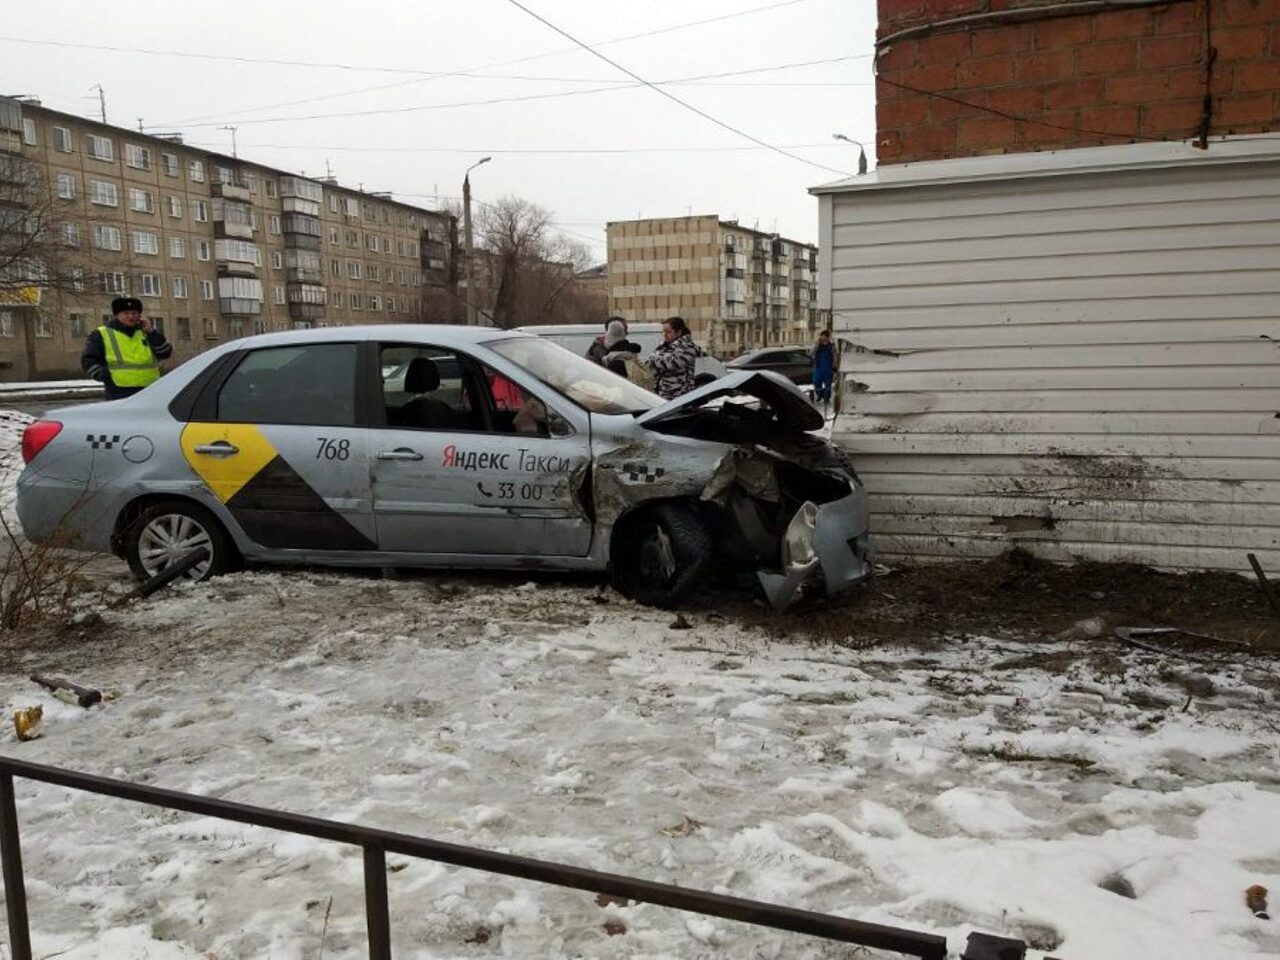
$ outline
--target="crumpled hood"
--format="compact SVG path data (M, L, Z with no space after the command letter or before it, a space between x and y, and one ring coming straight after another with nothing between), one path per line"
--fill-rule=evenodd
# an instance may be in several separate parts
M804 432L820 429L824 423L823 415L808 402L796 385L781 375L772 371L759 370L755 371L734 371L712 382L637 416L637 424L648 427L677 415L691 411L721 397L736 395L748 395L760 400L771 409L780 425Z

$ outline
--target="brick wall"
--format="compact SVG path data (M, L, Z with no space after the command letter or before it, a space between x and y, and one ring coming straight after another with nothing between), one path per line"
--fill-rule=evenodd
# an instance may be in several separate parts
M955 157L1134 142L1141 139L1190 139L1199 136L1205 91L1205 0L1008 24L990 23L903 40L882 51L877 63L877 157L884 164ZM1210 0L1211 43L1217 52L1209 83L1212 100L1210 135L1254 133L1280 129L1280 0ZM878 0L880 39L907 28L961 16L1018 7L1052 7L1060 4L1049 0ZM893 83L945 95L948 99L904 90Z

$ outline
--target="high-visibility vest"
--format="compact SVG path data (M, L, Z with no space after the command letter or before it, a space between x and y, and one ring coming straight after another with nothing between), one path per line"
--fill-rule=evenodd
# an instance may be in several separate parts
M146 332L139 328L128 336L106 325L98 328L103 341L106 360L112 383L119 387L140 388L155 382L160 376L159 362L156 358L148 341Z

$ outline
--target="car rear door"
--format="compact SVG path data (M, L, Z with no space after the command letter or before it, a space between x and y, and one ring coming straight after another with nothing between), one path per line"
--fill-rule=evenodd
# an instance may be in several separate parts
M500 374L464 352L444 346L388 342L378 345L377 371L406 371L383 374L373 388L379 398L372 413L371 464L374 513L379 550L415 554L585 556L590 548L592 525L583 504L589 462L589 436L584 423L576 427L557 413L546 414L546 400L527 386Z
M246 537L268 550L371 551L376 547L370 491L367 427L357 425L358 344L323 342L264 347L247 351L204 388L181 435L182 452L188 464L225 506Z

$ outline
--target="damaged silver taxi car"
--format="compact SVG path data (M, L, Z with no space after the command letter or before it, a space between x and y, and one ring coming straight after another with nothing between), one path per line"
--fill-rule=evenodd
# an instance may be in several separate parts
M542 338L514 332L451 326L383 325L266 334L228 342L189 361L137 395L118 401L62 409L28 427L23 439L24 470L18 481L18 513L26 536L123 556L138 577L152 577L202 547L207 551L186 576L200 580L246 562L455 568L609 570L620 589L643 603L673 606L710 573L731 569L753 571L774 607L841 593L868 577L871 567L865 492L843 453L812 433L823 419L785 379L767 372L736 372L669 402Z

